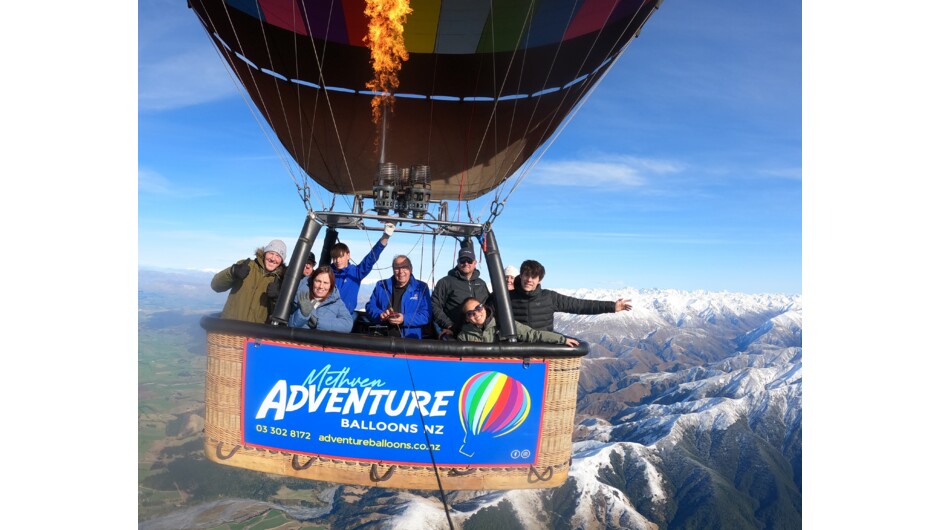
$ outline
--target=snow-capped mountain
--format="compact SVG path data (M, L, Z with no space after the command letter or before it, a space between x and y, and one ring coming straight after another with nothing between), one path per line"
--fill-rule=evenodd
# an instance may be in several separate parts
M632 311L589 316L555 313L555 330L590 342L592 352L582 359L571 471L565 484L554 489L476 492L446 492L446 511L439 492L341 486L318 492L315 506L287 505L260 499L224 499L208 504L147 521L140 528L210 528L180 521L196 521L223 508L253 512L274 508L301 522L335 528L430 529L551 529L800 528L802 524L802 298L798 295L659 290L558 290L576 298L607 300L632 299ZM225 297L206 288L211 275L186 276L163 273L141 273L139 310L156 312L147 318L148 325L173 317L158 311L170 302L184 302L186 311L218 310ZM192 317L192 328L179 328L202 347L203 333ZM208 519L230 520L222 515Z
M802 519L802 296L625 289L621 290L558 290L564 295L601 300L632 299L633 311L591 316L556 314L556 330L592 342L591 353L583 359L573 460L567 483L556 489L495 492L454 492L447 495L449 510L446 514L441 500L429 492L399 492L379 489L338 487L332 512L322 519L338 527L365 525L386 528L528 528L800 528Z

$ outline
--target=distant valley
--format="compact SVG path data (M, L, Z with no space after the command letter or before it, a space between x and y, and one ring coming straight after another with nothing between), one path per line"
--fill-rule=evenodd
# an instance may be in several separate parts
M556 314L556 330L591 342L591 353L582 360L572 468L567 482L557 489L496 492L450 492L447 496L450 517L456 528L645 528L802 528L802 301L799 295L722 293L661 290L581 290L558 290L580 298L602 299L633 298L632 312L591 316ZM205 334L198 322L202 315L219 310L226 298L208 288L211 273L142 270L139 274L139 528L234 528L238 523L256 528L449 528L438 493L354 487L279 477L212 464L202 456L202 416L204 412Z

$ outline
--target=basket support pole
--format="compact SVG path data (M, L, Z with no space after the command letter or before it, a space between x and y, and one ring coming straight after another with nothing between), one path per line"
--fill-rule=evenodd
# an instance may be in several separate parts
M501 337L510 342L516 342L516 331L510 303L508 297L508 293L503 266L495 236L491 228L488 228L485 234L486 242L484 249L484 255L489 273L495 302L496 315Z
M289 311L302 275L304 266L321 226L314 212L309 211L291 257L290 264L283 280L279 297L273 313L269 318L268 323L277 326L287 326L289 319Z

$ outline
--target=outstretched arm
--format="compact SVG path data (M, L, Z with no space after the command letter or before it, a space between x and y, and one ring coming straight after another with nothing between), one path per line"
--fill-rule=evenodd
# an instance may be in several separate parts
M548 293L552 298L552 302L554 307L554 311L574 314L591 315L616 312L616 302L610 301L590 300L580 299L560 294L554 291L542 289L544 293Z

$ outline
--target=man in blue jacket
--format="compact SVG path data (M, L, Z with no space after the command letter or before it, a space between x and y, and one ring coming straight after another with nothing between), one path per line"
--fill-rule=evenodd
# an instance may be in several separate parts
M343 243L336 243L331 249L332 268L335 276L336 284L343 302L351 314L354 314L358 299L358 295L362 280L370 273L388 243L390 237L393 233L395 228L392 223L386 223L383 235L367 255L357 264L350 264L350 251L348 246Z
M389 335L421 339L423 328L429 324L431 316L430 289L425 282L415 279L412 275L412 264L407 256L399 255L393 259L393 277L378 282L369 301L366 305L366 313L372 322L384 324L389 327Z

